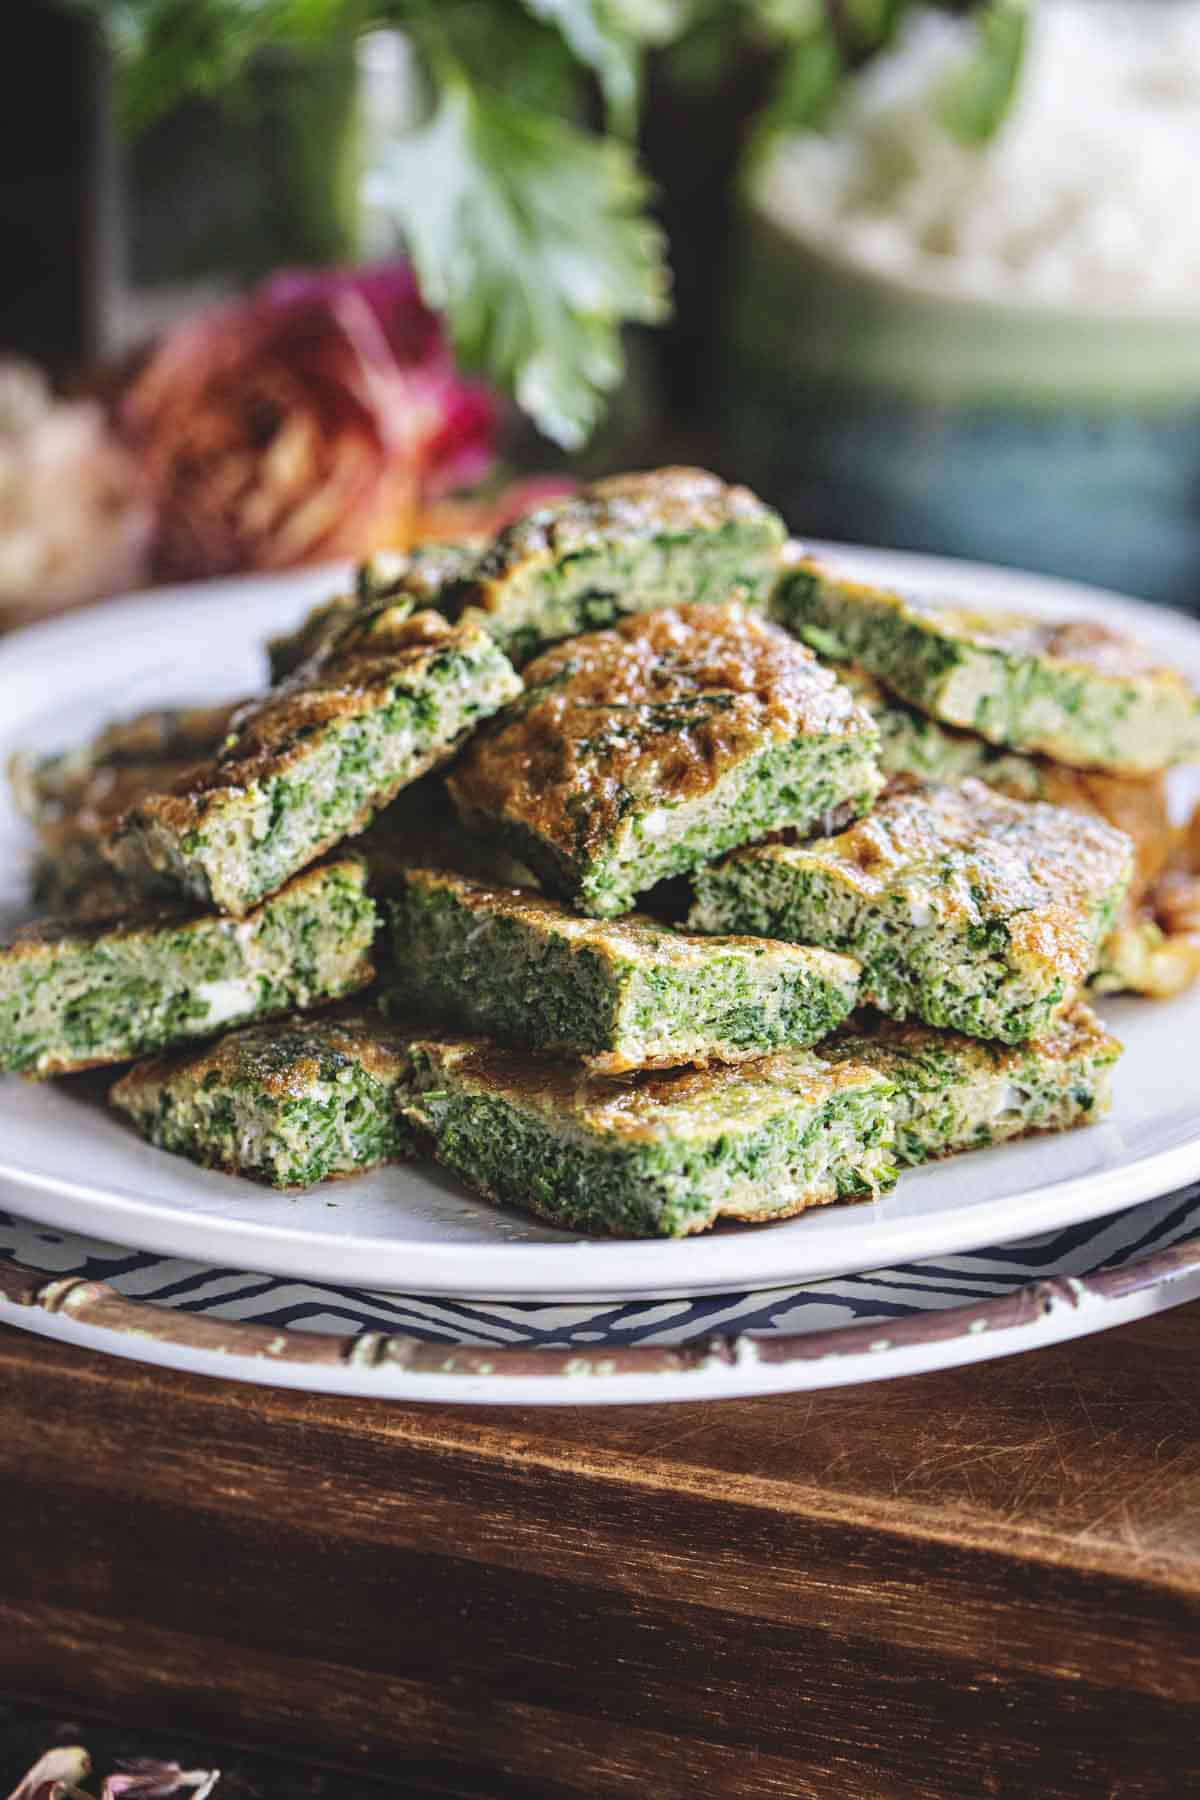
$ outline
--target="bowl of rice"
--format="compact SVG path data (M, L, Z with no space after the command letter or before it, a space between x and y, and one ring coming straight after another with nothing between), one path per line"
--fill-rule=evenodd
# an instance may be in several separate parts
M997 133L982 146L961 143L940 122L936 98L962 53L962 25L941 15L917 13L894 45L850 84L826 128L779 138L758 161L748 184L725 395L727 439L804 530L1049 570L1200 611L1200 211L1194 204L1195 171L1200 167L1200 0L1045 0L1035 15L1015 100Z

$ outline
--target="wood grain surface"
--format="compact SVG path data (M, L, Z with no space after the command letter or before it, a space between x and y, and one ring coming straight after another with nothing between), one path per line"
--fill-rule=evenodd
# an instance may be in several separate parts
M397 1794L505 1796L786 1796L886 1800L891 1796L1172 1796L1200 1793L1200 1306L1186 1306L1121 1330L1031 1355L898 1382L808 1396L646 1409L517 1411L418 1408L254 1388L159 1371L0 1330L0 1431L6 1541L0 1603L0 1691L142 1725L274 1749L301 1762L376 1779L386 1769Z

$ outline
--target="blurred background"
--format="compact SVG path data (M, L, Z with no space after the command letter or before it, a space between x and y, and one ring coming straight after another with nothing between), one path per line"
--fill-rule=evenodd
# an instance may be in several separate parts
M160 581L283 567L486 528L597 470L693 459L749 483L782 508L795 532L972 557L1081 578L1190 610L1200 609L1200 57L1200 0L1005 0L940 7L902 0L424 0L9 0L5 16L28 111L0 167L6 254L0 286L0 623Z

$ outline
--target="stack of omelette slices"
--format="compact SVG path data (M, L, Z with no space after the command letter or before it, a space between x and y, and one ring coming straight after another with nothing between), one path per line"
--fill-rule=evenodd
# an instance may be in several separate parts
M782 521L753 495L696 469L611 477L532 511L496 537L379 559L270 649L270 690L232 705L159 712L113 724L94 743L12 766L16 799L37 832L34 897L50 914L0 949L0 1068L35 1079L124 1064L109 1098L162 1149L289 1189L430 1155L482 1195L576 1232L680 1237L726 1219L762 1221L885 1191L904 1165L1102 1117L1119 1048L1089 1009L1088 991L1176 992L1200 969L1194 882L1166 809L1165 770L1200 755L1200 704L1184 680L1105 628L940 607L841 580L788 541Z

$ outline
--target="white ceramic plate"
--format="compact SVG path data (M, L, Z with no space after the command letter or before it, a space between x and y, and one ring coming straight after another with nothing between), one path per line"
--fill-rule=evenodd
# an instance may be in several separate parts
M148 1250L296 1277L418 1293L537 1300L698 1294L786 1285L955 1252L1064 1227L1167 1192L1200 1175L1200 1089L1191 1060L1200 1046L1199 992L1164 1005L1125 1000L1103 1007L1106 1020L1127 1043L1110 1119L1086 1131L989 1150L905 1175L894 1192L875 1203L833 1207L768 1227L723 1227L703 1237L670 1243L582 1240L473 1200L451 1179L431 1167L397 1168L291 1197L205 1170L143 1144L72 1082L39 1086L0 1079L0 1176L18 1189L21 1210L56 1227L80 1229ZM130 599L35 627L0 644L0 755L18 746L48 749L75 740L117 712L245 692L263 681L262 641L331 590L337 575L326 572L198 585ZM974 603L1103 620L1136 632L1200 684L1200 624L1089 589L1028 575L894 553L829 550L852 574L945 595L969 593ZM19 908L30 836L5 797L0 803L0 874L10 911ZM1192 798L1191 772L1174 780L1181 811Z
M1040 1348L1121 1325L1200 1296L1200 1186L1113 1215L1007 1245L795 1287L674 1299L584 1303L472 1301L375 1292L328 1283L300 1282L129 1250L0 1211L0 1321L81 1348L195 1374L379 1399L501 1405L654 1403L812 1390L922 1373Z

